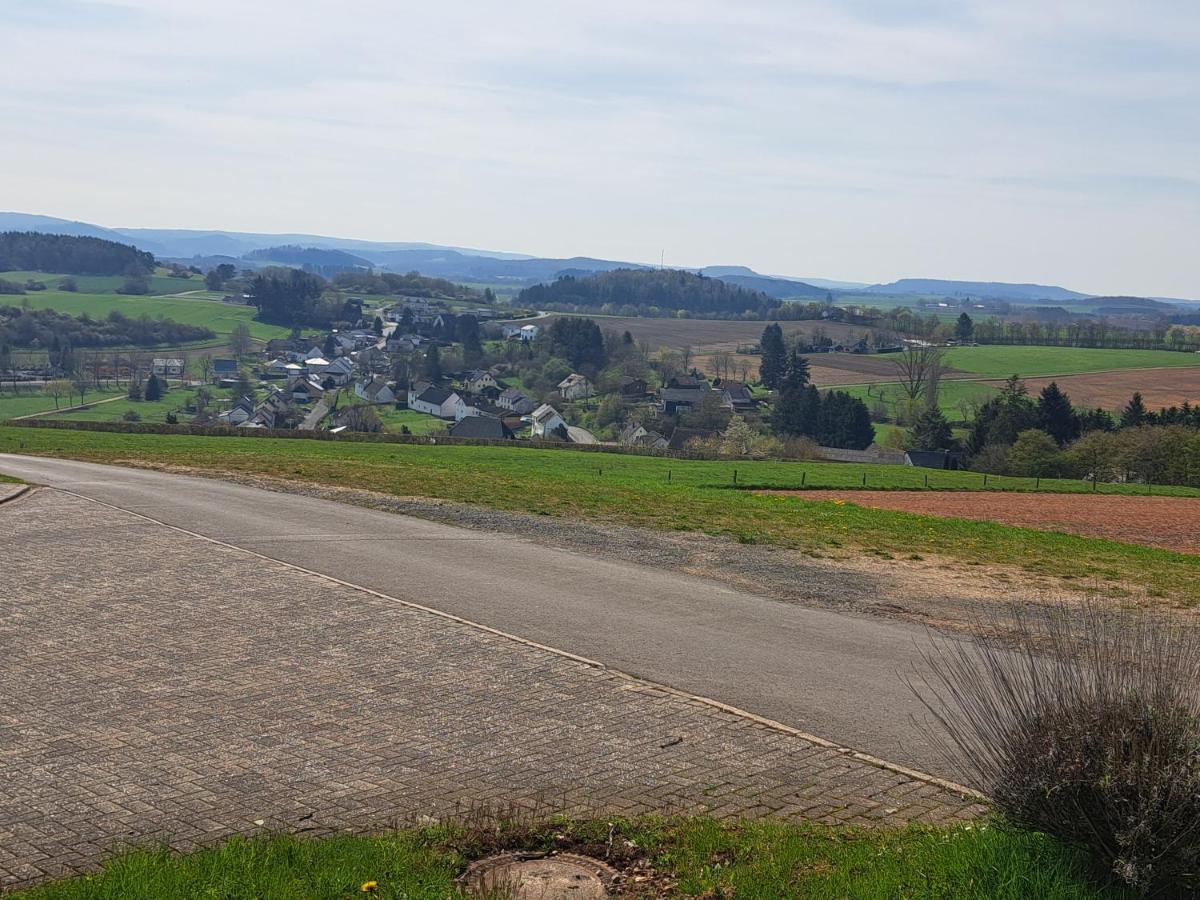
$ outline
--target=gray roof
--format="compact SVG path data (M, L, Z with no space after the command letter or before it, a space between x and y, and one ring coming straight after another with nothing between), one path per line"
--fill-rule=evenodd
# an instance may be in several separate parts
M418 396L417 400L421 402L437 405L442 405L456 393L451 390L440 387L429 387Z
M468 416L450 428L450 436L455 437L485 439L507 439L513 436L512 431L506 427L500 419L487 416Z

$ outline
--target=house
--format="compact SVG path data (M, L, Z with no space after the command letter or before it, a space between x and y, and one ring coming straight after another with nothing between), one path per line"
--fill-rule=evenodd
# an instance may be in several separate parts
M659 390L659 407L665 415L674 416L692 409L697 406L708 392L707 387L703 389L669 387Z
M315 380L302 377L290 378L283 391L290 395L295 402L309 402L321 399L326 391Z
M234 359L227 359L221 358L212 360L212 374L213 380L218 381L229 379L237 379L240 373L238 361Z
M502 420L488 416L473 415L462 419L449 429L450 437L497 440L509 440L514 438L514 433Z
M186 365L185 360L178 358L154 358L152 361L152 371L156 376L175 377L181 377L185 374Z
M673 450L680 451L689 449L688 444L692 441L698 439L703 439L711 436L715 432L705 429L701 429L681 427L676 427L672 433L666 448Z
M620 441L622 445L630 447L645 447L655 449L666 449L669 443L667 438L657 432L647 429L639 423L631 423L621 432Z
M368 381L355 383L355 394L370 403L375 404L393 404L397 397L384 378L374 377Z
M296 377L304 374L305 370L302 365L288 361L282 358L277 358L268 363L265 370L265 374L269 377ZM221 377L217 375L215 366L216 362L214 359L214 374L219 381Z
M747 386L743 383L730 381L725 381L720 384L721 400L723 407L737 413L751 412L757 409L758 403Z
M523 325L519 323L509 323L502 326L502 334L505 339L510 339L515 338L526 342L535 340L540 333L540 326L529 324Z
M498 383L491 372L484 370L473 370L463 373L462 378L465 388L470 393L479 394L486 388L498 389Z
M562 398L569 401L583 400L592 396L595 392L591 383L584 375L573 373L560 382L557 387Z
M485 399L476 396L460 397L455 410L455 418L460 421L466 417L475 416L484 416L503 419L514 415L511 411L503 408Z
M329 367L331 363L326 359L318 354L318 355L305 359L304 364L308 371L315 374L323 374Z
M335 384L342 385L349 383L352 379L354 371L354 363L348 357L339 357L328 364L323 374L323 380L332 378Z
M249 396L243 396L236 401L230 409L218 414L217 419L222 425L238 426L249 420L255 411L255 400Z
M405 334L401 335L395 332L386 340L386 350L390 353L413 353L429 343L428 339L422 336L414 334Z
M521 327L519 335L521 341L528 342L535 340L540 335L540 326L531 324Z
M518 323L506 323L501 328L501 334L505 340L521 336L522 325Z
M644 397L649 391L648 383L644 379L631 376L621 376L618 387L619 392L621 396L627 399L632 399Z
M415 398L410 390L409 408L419 412L425 413L446 419L456 419L456 409L460 399L457 393L447 388L432 386L428 386Z
M267 340L266 353L271 357L286 355L286 354L296 352L302 349L302 345L290 338L279 338Z
M520 391L516 388L508 388L501 392L496 401L497 405L520 415L527 415L533 412L537 405Z
M566 432L566 422L554 408L547 404L542 404L532 413L531 436L536 439L549 440L562 440L562 434Z
M961 466L962 454L958 452L941 450L932 451L926 450L910 450L905 452L905 464L909 466L948 470L958 470Z

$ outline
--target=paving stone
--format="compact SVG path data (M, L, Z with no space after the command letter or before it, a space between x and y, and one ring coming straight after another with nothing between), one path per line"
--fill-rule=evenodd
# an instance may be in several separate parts
M937 824L967 820L983 810L974 799L864 762L724 710L236 550L219 546L67 494L43 490L0 510L4 564L0 596L0 889L27 885L53 874L91 870L115 846L160 841L188 850L239 833L298 827L368 831L493 804L606 812L706 812L728 817L775 814L837 822L917 820ZM395 559L396 579L403 579L403 554Z

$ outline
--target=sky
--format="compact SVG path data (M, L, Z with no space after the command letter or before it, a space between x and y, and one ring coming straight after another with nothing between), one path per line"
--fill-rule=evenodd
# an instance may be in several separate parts
M1053 283L1088 292L1200 297L1200 9L1195 0L642 0L437 0L0 0L0 122L0 208L125 227L179 227L319 234L379 240L418 241L554 256L581 255L682 266L742 264L767 273L879 282L910 276Z

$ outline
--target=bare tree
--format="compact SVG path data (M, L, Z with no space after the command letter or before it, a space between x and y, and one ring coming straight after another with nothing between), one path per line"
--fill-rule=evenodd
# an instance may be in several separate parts
M55 379L45 383L44 389L44 393L53 398L55 403L55 409L59 409L59 399L65 396L69 398L73 389L72 383L68 380L62 379Z
M239 358L249 354L251 347L251 336L248 326L243 322L238 322L231 331L229 345L234 356Z
M202 382L206 384L211 383L213 375L213 359L211 355L206 353L199 356L198 364Z
M897 379L904 394L907 398L914 401L926 396L931 380L936 384L940 379L941 373L944 369L942 349L931 346L909 346L894 361L898 375Z

